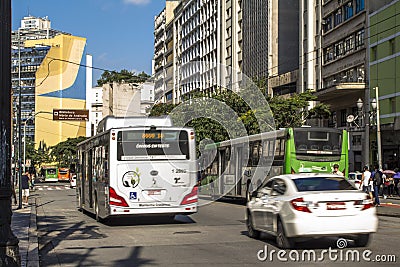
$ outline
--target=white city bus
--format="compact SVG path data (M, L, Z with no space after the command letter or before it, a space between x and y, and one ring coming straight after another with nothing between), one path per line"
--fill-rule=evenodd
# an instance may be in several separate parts
M124 215L153 215L173 216L179 214L191 214L197 212L197 204L198 200L196 183L197 175L195 140L195 134L193 128L175 128L168 117L163 118L155 117L142 118L136 117L119 118L113 117L106 117L99 124L97 135L78 144L77 199L79 208L95 214L97 220Z

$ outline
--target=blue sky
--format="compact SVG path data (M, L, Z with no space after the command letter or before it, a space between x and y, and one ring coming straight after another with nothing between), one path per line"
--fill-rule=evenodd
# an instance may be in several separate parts
M70 33L73 35L87 38L86 52L93 55L93 66L104 69L121 71L119 70L124 69L137 72L142 70L151 75L151 61L154 49L154 39L153 35L154 27L154 16L158 15L165 6L165 0L51 0L12 0L12 29L17 30L20 25L20 21L24 16L31 15L37 17L43 17L48 16L52 24L52 28ZM95 84L103 71L94 71L93 83Z

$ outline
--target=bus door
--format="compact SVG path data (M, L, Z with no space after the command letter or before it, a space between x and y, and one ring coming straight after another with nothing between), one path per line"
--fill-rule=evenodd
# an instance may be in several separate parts
M88 179L88 191L89 203L89 207L92 208L93 206L93 149L90 149L88 155L88 165L87 163L88 169L87 175Z
M235 172L236 188L236 192L237 196L241 196L242 192L242 184L246 182L244 181L242 181L242 147L235 147Z
M80 187L81 189L81 199L82 205L84 205L86 201L85 202L86 196L86 191L85 186L86 188L86 183L87 175L86 177L87 172L86 155L85 151L82 151L81 154L81 167L80 165L81 173L80 181L81 183Z
M221 150L221 172L222 176L220 176L222 181L223 185L221 188L221 192L219 193L229 196L235 196L236 192L235 186L236 182L235 174L233 172L235 169L235 159L231 159L231 149L232 148L228 147L225 149Z
M223 194L224 182L223 175L225 168L225 150L218 150L219 153L218 154L219 159L218 162L219 164L218 169L219 185L216 193L221 194Z

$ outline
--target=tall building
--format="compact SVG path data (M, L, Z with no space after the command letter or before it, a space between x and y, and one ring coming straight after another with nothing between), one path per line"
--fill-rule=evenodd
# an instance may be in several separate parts
M183 100L185 95L189 96L194 93L199 92L206 92L210 94L216 90L217 84L217 78L216 63L218 62L217 39L218 26L217 19L219 14L218 5L218 0L189 0L181 2L180 6L176 9L175 18L176 51L177 51L175 63L175 87L176 97L175 104Z
M257 75L263 77L268 77L268 94L272 96L285 95L289 95L301 91L298 80L299 58L299 28L295 26L299 24L299 1L282 0L280 1L268 0L262 5L263 10L262 13L265 13L265 6L267 4L268 11L267 20L267 36L260 37L254 42L267 42L268 52L268 59L261 65L256 68L265 73L265 62L267 65L267 76L261 75ZM265 44L261 46L263 51L265 48Z
M369 111L368 76L368 55L367 51L368 35L368 14L391 1L381 0L317 0L315 6L311 1L303 0L300 3L300 25L301 29L300 56L300 65L299 78L303 91L309 89L315 90L315 94L320 102L330 105L332 114L326 126L350 129L349 171L361 170L363 165L369 162L368 157L364 152L365 129L361 127L348 127L347 118L350 114L355 116L360 115L356 105L358 99L364 99L364 111ZM361 125L361 120L359 120L357 125Z
M165 49L164 45L165 37L165 8L155 17L154 24L155 29L154 32L154 48L153 67L152 74L154 78L155 82L155 91L156 99L162 102L165 102L164 95L165 90L164 85L164 55Z
M292 26L298 24L298 4L287 0L282 1L262 0L251 1L191 0L182 0L178 5L174 5L173 32L173 43L169 41L169 24L167 19L163 20L168 11L168 5L170 1L166 1L166 8L155 20L155 87L157 97L159 92L164 93L162 102L178 103L198 92L202 92L209 95L220 92L223 88L229 87L237 91L241 83L243 74L251 78L275 78L273 91L277 94L295 93L297 84L298 58L298 29ZM170 56L169 52L173 54L173 70L169 68ZM160 83L159 77L167 80ZM286 75L283 80L279 75ZM160 48L163 41L164 49ZM164 35L160 34L164 28ZM170 71L173 71L172 80Z
M382 160L385 169L392 169L400 167L399 155L400 151L400 47L400 1L396 0L372 13L369 15L368 52L370 56L369 65L370 69L369 72L370 82L369 86L370 92L370 99L375 98L377 92L380 111L381 146ZM371 150L372 162L377 162L377 143L375 131L371 131Z
M27 124L27 135L38 146L40 142L44 141L48 147L65 140L69 137L74 137L85 135L85 122L78 122L52 121L53 109L85 109L85 83L84 70L79 67L82 62L86 40L85 38L75 36L51 29L51 22L46 18L37 18L29 16L24 18L21 22L21 28L12 32L12 74L14 111L21 110L22 124ZM21 91L21 107L19 107L19 97Z
M180 4L181 0L166 0L166 6L160 14L156 16L154 25L155 27L154 36L155 40L154 47L154 56L153 60L154 64L153 73L154 77L156 98L161 102L173 102L173 86L174 58L174 30L173 26L174 16L174 9Z
M20 27L17 31L12 31L12 81L13 101L14 119L13 121L14 133L17 133L16 127L17 123L16 119L16 115L19 110L21 111L21 117L23 124L32 115L35 113L35 90L36 72L40 67L47 54L51 47L40 44L30 47L25 47L23 43L27 40L37 40L54 38L56 35L63 34L63 32L57 30L51 29L51 22L47 17L43 18L38 18L30 16L22 18ZM31 119L26 122L26 135L29 140L34 140L35 134L35 121ZM19 107L19 94L21 88L21 107Z
M268 67L269 48L268 35L272 35L272 25L269 27L269 9L270 1L260 0L254 1L241 1L242 8L240 16L237 20L241 19L241 26L242 30L240 36L242 40L242 55L241 57L243 61L242 68L243 73L250 77L268 77L269 72ZM228 27L227 31L229 31Z

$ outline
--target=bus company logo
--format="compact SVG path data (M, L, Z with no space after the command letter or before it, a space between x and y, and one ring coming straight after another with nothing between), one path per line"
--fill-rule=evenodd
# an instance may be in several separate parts
M135 168L137 169L133 171L129 171L125 173L122 179L123 185L126 187L130 187L134 188L138 186L140 181L140 175L141 175L138 168Z

